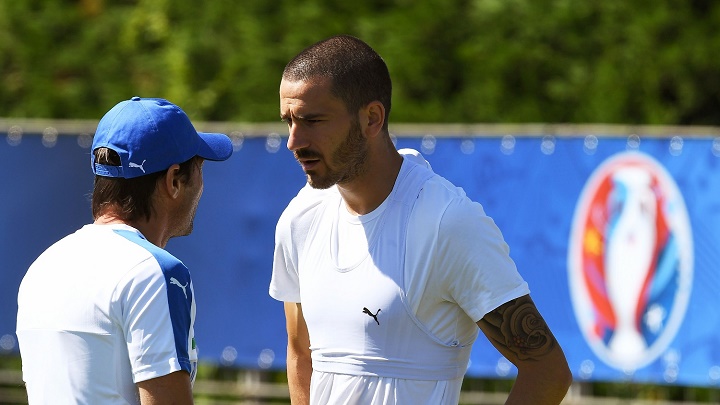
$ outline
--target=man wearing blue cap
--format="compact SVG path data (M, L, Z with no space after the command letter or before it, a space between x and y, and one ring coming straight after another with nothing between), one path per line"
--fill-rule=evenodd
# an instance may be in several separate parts
M92 201L93 224L89 224L51 246L32 264L21 283L18 296L17 332L22 360L23 375L30 404L68 403L91 404L187 404L193 403L192 388L197 366L197 351L194 336L195 301L190 273L182 262L163 249L170 238L190 234L194 216L203 189L202 166L204 160L223 161L232 155L232 144L227 135L197 132L184 112L177 106L165 100L134 97L115 106L101 119L93 141L91 163L95 177Z

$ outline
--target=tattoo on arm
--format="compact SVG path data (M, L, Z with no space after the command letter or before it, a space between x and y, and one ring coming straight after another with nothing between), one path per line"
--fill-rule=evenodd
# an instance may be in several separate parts
M484 316L481 322L485 324L485 331L489 338L502 347L506 348L520 360L537 360L551 351L555 344L555 339L550 330L529 296L523 296L502 305Z

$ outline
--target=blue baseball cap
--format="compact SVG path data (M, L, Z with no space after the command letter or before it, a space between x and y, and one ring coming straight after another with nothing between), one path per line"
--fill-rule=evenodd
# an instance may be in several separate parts
M106 147L120 154L121 166L112 166L95 163L94 153L90 153L93 173L100 176L111 177L133 178L165 170L174 164L182 163L196 156L213 161L222 161L228 159L234 150L229 137L223 134L197 132L187 116L179 107L164 99L132 97L132 99L120 102L104 115L99 123L93 140L92 151L101 147Z

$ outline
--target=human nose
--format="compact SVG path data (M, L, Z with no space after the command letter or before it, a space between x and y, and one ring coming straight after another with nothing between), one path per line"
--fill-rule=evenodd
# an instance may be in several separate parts
M308 138L304 132L297 124L293 123L288 124L289 133L289 137L287 143L287 148L291 151L295 151L303 148L309 146Z

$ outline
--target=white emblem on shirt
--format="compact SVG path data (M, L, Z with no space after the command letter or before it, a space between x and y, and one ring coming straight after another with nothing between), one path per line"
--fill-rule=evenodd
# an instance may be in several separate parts
M147 160L143 160L141 164L138 164L133 162L129 162L128 166L131 168L140 168L144 174L145 172L143 166L146 161Z
M184 285L180 284L180 283L176 278L172 277L170 279L170 284L172 284L176 285L182 289L186 299L187 299L186 288L189 282L188 282Z

